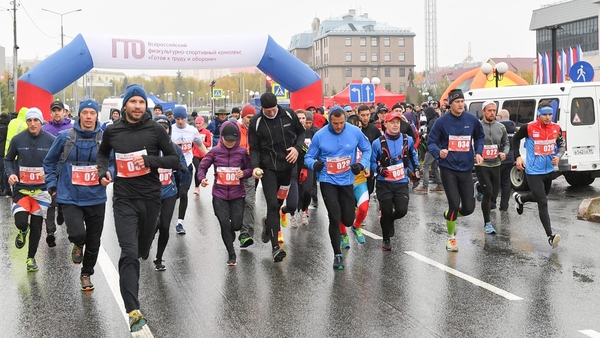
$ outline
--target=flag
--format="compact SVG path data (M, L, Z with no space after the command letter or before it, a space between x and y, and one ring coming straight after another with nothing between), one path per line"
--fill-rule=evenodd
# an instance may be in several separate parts
M561 81L559 82L566 82L566 78L570 68L567 65L566 55L564 49L561 52Z
M537 84L541 84L542 82L542 57L540 53L537 54L536 71L536 76L535 83Z
M556 82L558 83L560 83L565 82L561 80L562 68L561 69L562 64L560 51L559 53L557 50L556 55L556 60L555 58L556 64Z
M543 79L542 83L546 84L551 82L550 81L549 56L547 52L543 54Z

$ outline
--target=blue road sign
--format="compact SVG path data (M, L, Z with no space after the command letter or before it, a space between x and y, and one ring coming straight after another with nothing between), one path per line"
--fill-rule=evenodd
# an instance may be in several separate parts
M594 77L594 70L591 64L585 61L579 61L572 65L569 71L569 75L570 79L574 82L591 82Z
M373 84L349 84L350 103L356 103L375 102L375 89Z

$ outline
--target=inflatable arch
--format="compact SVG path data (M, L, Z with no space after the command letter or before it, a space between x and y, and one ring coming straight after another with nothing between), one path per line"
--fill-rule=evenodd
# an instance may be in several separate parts
M322 103L322 85L320 77L313 70L275 42L270 36L265 34L255 35L197 37L177 36L168 37L126 36L118 36L79 34L73 41L46 59L19 78L16 102L18 107L38 107L44 112L45 118L50 118L48 108L53 100L53 96L94 68L121 69L195 69L228 68L255 66L291 92L290 105L295 108L301 108L306 100Z

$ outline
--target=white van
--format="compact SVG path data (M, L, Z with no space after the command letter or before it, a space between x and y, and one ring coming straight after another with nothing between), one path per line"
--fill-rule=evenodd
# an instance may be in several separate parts
M465 92L466 109L480 118L483 101L492 100L496 102L498 110L505 109L509 111L510 119L516 123L518 128L523 126L537 118L537 107L541 101L549 101L555 109L554 121L560 125L565 139L566 152L555 171L555 178L563 174L570 186L585 186L594 182L596 176L600 176L600 122L597 118L600 108L600 82L591 82L587 83L567 83L476 89ZM528 189L524 173L513 167L511 174L511 182L514 188L518 190ZM521 147L521 155L525 156L522 140Z
M111 109L115 108L121 110L123 98L117 97L105 98L102 103L99 117L99 121L102 122L108 121L110 118L110 113ZM148 109L153 110L155 104L152 99L148 98Z

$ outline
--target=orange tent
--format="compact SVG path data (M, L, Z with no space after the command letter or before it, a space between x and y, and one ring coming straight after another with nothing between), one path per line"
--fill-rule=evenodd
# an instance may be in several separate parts
M463 74L450 84L440 99L441 101L447 98L450 91L454 89L460 89L465 92L471 89L486 88L490 88L495 87L495 79L491 76L492 81L489 81L485 74L482 72L480 68L476 68ZM528 85L527 81L522 78L515 73L509 70L504 74L502 79L499 80L498 87L523 85Z

